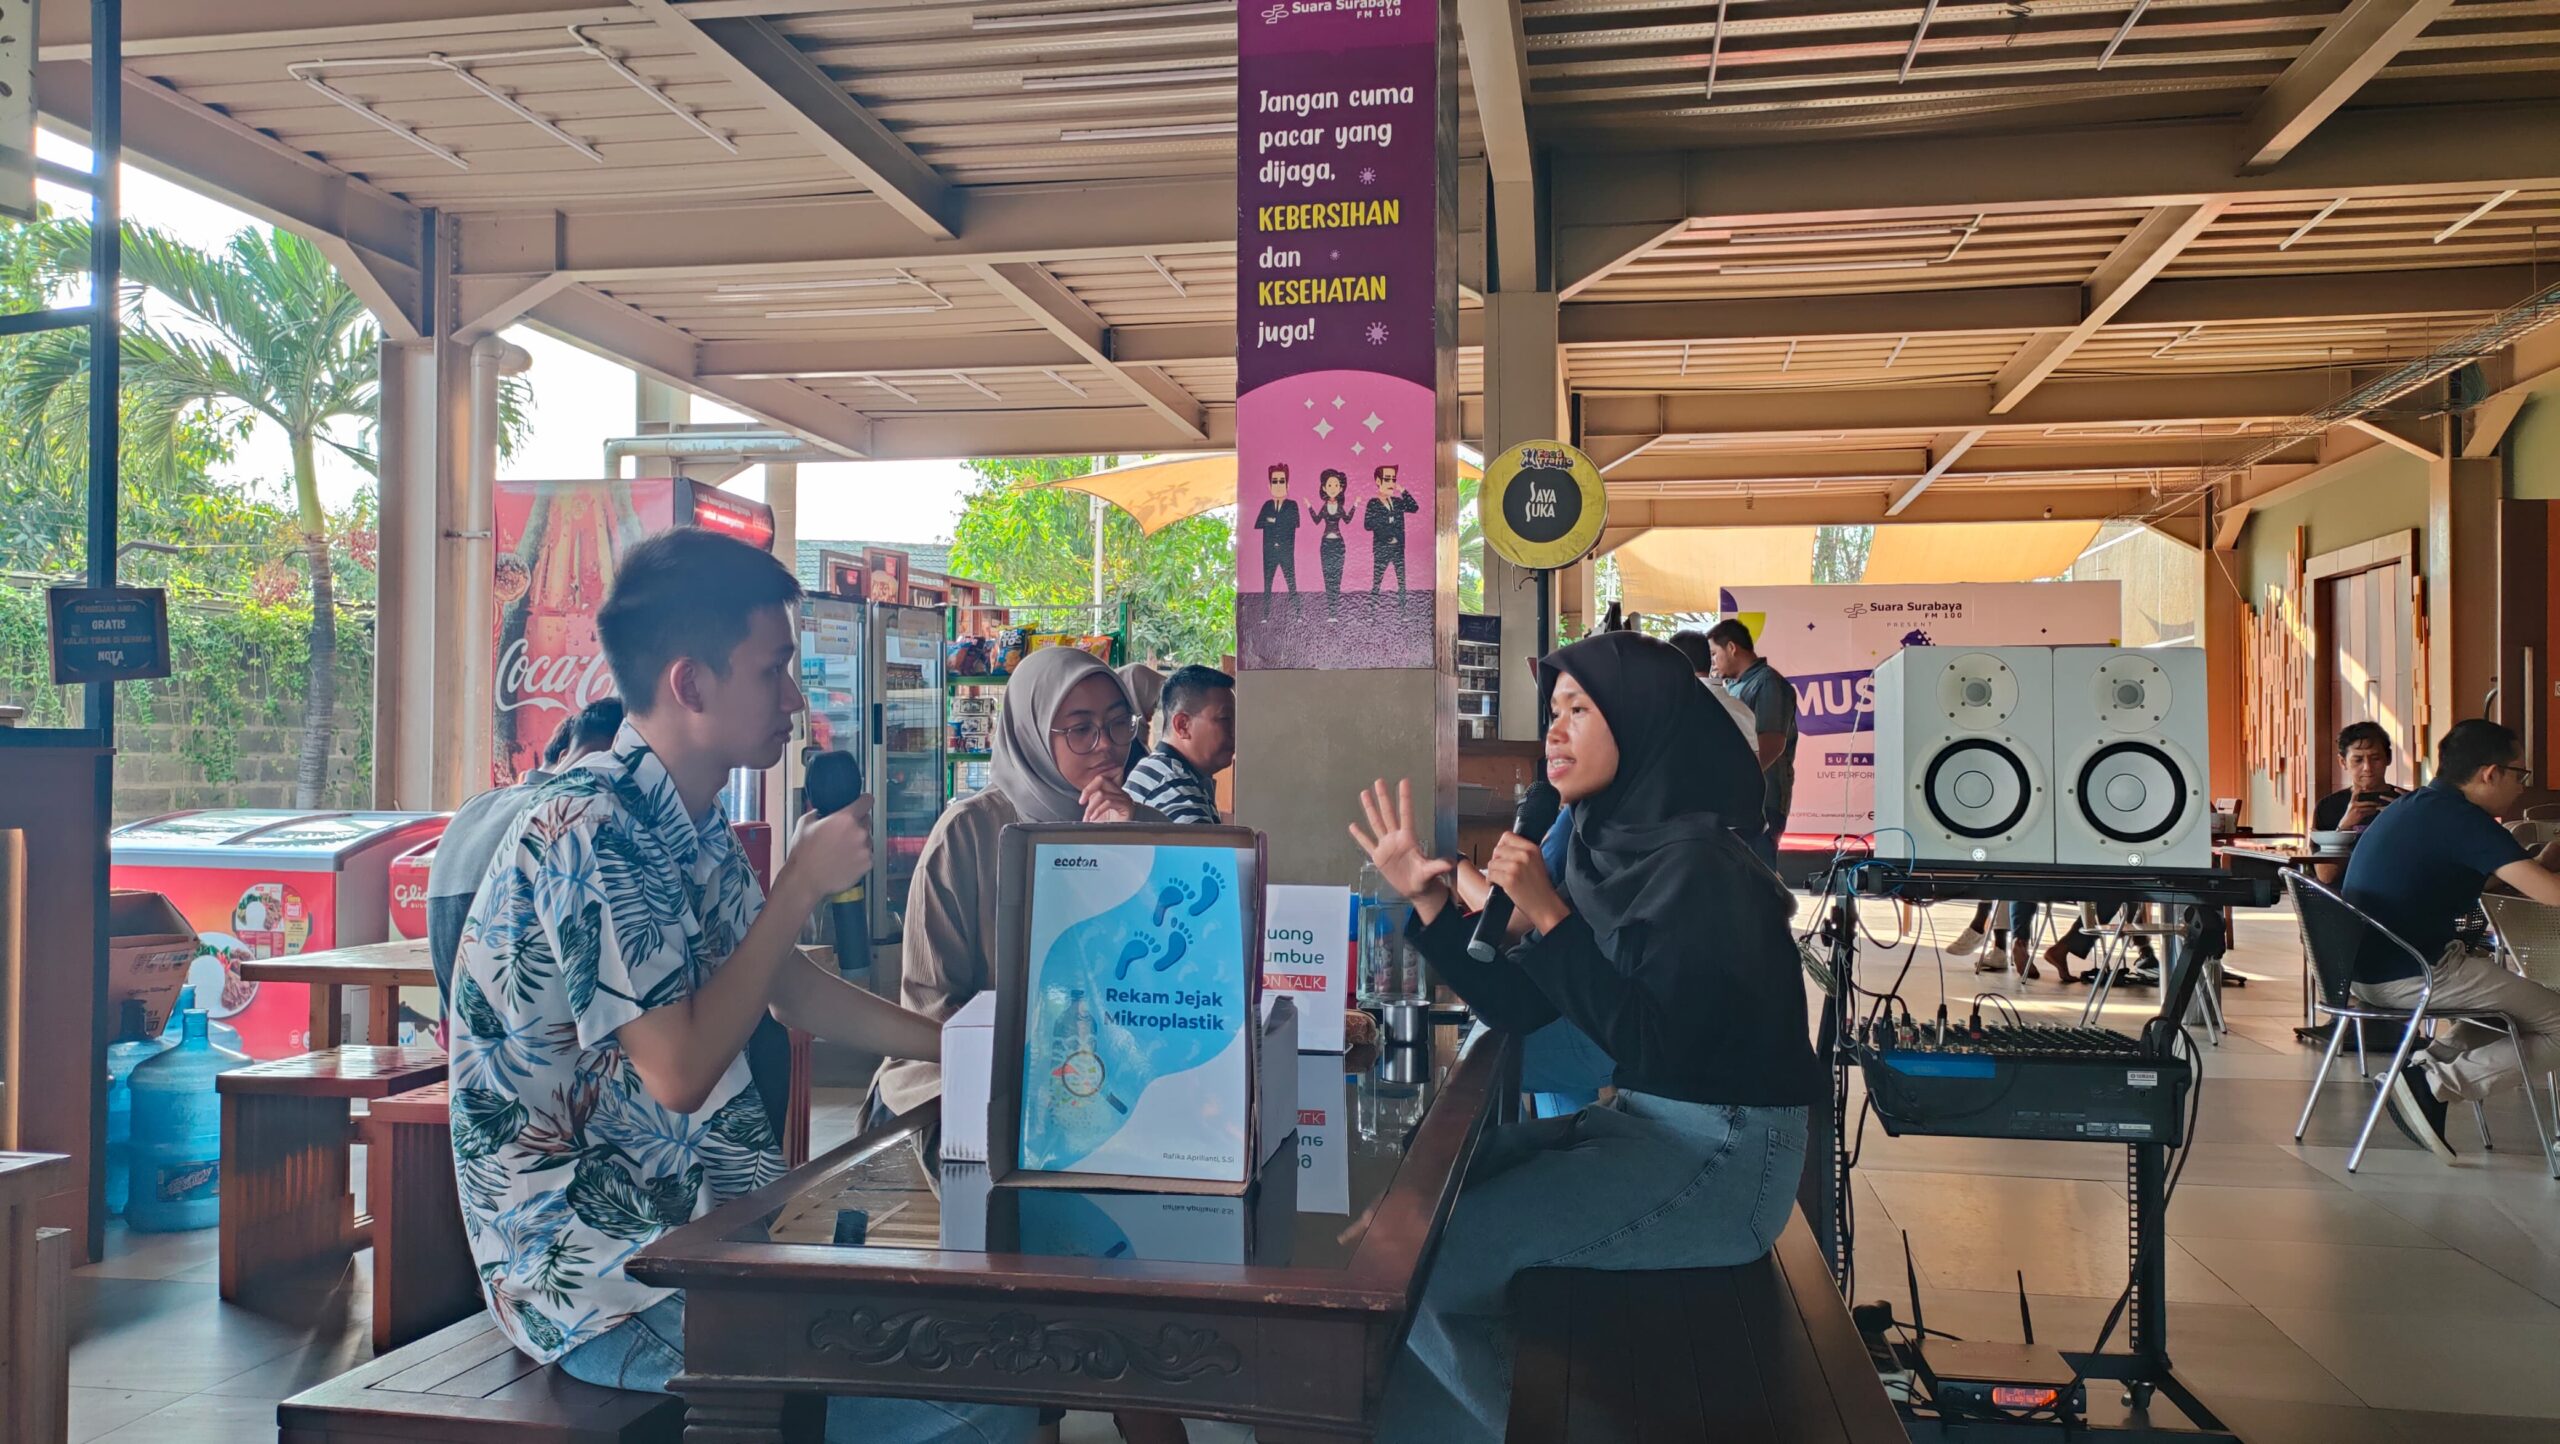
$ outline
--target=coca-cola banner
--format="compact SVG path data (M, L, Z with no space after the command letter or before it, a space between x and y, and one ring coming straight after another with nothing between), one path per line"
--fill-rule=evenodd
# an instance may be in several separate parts
M591 702L614 695L616 689L597 636L595 619L623 554L642 538L685 524L698 524L766 546L774 535L772 513L762 504L681 479L663 477L611 480L500 482L496 488L493 592L496 668L491 782L509 786L540 763L541 752L560 722Z

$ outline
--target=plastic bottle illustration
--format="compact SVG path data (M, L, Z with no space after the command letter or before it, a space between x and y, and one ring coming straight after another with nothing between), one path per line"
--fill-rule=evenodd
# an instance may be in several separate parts
M199 1008L183 1012L181 1042L136 1066L129 1079L132 1109L127 1217L131 1228L145 1232L183 1231L214 1226L219 1220L220 1149L221 1135L217 1075L248 1064L247 1058L211 1043L207 1015Z
M151 1036L146 1033L142 1000L127 998L121 1003L117 1039L107 1050L108 1078L106 1141L106 1197L109 1216L121 1217L126 1211L130 1160L131 1104L129 1076L136 1067L175 1043L173 1035Z

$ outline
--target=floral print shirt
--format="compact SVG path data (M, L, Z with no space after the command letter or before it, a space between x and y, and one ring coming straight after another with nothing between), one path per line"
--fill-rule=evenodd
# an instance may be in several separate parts
M503 841L477 893L461 940L450 1004L452 1134L462 1209L483 1292L500 1329L523 1351L546 1364L669 1295L626 1276L624 1262L661 1234L781 1175L783 1154L743 1057L733 1060L699 1112L678 1114L655 1103L619 1044L617 1030L649 1010L690 997L740 944L764 899L719 807L700 820L689 817L668 771L627 723L611 746L550 779Z

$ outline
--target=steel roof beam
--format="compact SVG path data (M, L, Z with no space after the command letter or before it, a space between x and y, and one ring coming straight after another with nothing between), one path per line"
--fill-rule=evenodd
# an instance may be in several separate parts
M997 335L935 335L930 333L881 338L711 341L701 344L702 373L711 376L864 376L1002 369L1042 369L1088 365L1085 355L1053 334L1008 331ZM1232 360L1235 350L1235 328L1224 323L1181 323L1164 325L1105 328L1102 345L1112 361L1122 364L1160 364Z
M477 213L460 217L456 264L465 275L571 273L584 282L751 276L760 279L907 266L998 264L1021 261L1229 253L1235 245L1237 220L1232 182L1192 178L1117 184L959 188L952 193L959 240L934 241L886 201L871 197L835 197L667 206L636 201L618 208Z
M931 239L949 240L958 234L950 184L770 22L759 18L691 20L669 0L631 0L638 9L705 59L751 98L788 121L827 156Z
M1992 413L1987 386L1962 384L1862 389L1612 395L1587 392L1582 396L1582 430L1587 437L1720 436L1899 433L2099 426L2120 423L2210 423L2287 420L2315 411L2354 382L2314 371L2229 376L2061 380L2045 386L2007 413Z
M2539 185L2560 178L2560 101L2351 110L2322 125L2275 174L2235 175L2246 137L2237 121L2194 121L1990 134L1868 135L1798 144L1627 155L1557 155L1553 162L1558 288L1576 291L1667 230L1707 220L1753 223L1887 219L1919 214L2007 214L2070 208L2157 208L2234 198L2319 200Z
M1886 517L1898 517L1907 510L1960 459L1989 432L1984 428L1977 428L1940 438L1932 449L1933 457L1924 471L1906 485L1897 489L1885 510Z
M2245 120L2244 172L2261 172L2279 164L2428 26L2453 8L2453 0L2353 0L2264 92Z
M1457 16L1475 99L1491 186L1492 234L1496 289L1512 291L1537 290L1539 277L1536 165L1527 116L1527 76L1520 7L1509 0L1456 0Z
M768 425L794 433L847 459L871 459L873 419L788 381L705 377L699 372L697 342L687 334L586 287L572 285L525 311L524 322L661 381L730 406Z
M1099 408L1087 407L1042 411L985 411L883 416L873 421L874 459L897 460L1104 455L1229 448L1235 443L1233 406L1203 407L1202 436L1187 435L1151 409L1136 407Z
M2102 262L2085 285L2083 315L2072 329L2037 337L2021 349L1994 379L1992 411L1996 414L2011 410L2102 329L2140 291L2220 216L2223 207L2218 201L2156 209Z
M2163 505L2147 485L2043 487L2030 477L1989 484L1932 491L1900 514L1889 513L1890 497L1884 488L1841 487L1793 494L1679 498L1612 498L1600 549L1605 553L1653 529L1899 523L1909 524L2043 520L2100 521L2143 516Z
M1154 366L1121 364L1111 354L1109 328L1071 290L1037 264L1025 262L974 267L977 277L1068 346L1082 361L1103 371L1191 443L1206 441L1208 434L1200 402Z
M1912 445L1850 450L1846 441L1824 450L1787 450L1775 441L1758 450L1683 450L1657 444L1609 471L1605 477L1614 494L1632 494L1632 489L1752 482L1813 481L1864 481L1904 485L1934 464L1932 451ZM2194 472L2227 451L2234 439L2198 437L2048 440L1990 431L1964 455L1965 471L1944 470L1937 480L1960 480L1967 475L2123 476L2129 474Z

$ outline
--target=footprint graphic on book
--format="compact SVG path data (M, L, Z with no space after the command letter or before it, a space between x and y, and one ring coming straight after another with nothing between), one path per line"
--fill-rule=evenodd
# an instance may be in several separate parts
M1172 932L1164 940L1163 951L1153 964L1154 971L1161 973L1178 964L1186 955L1191 942L1191 935L1176 921Z
M1221 898L1223 887L1215 867L1204 864L1198 896L1189 906L1188 915L1195 918L1200 917L1214 907Z
M1153 908L1152 925L1160 928L1165 925L1168 915L1175 909L1191 901L1193 897L1191 890L1178 881L1168 881L1160 891ZM1193 908L1193 914L1197 915L1199 908Z
M1115 966L1114 981L1124 981L1132 964L1152 950L1149 940L1142 937L1133 937L1126 942Z

